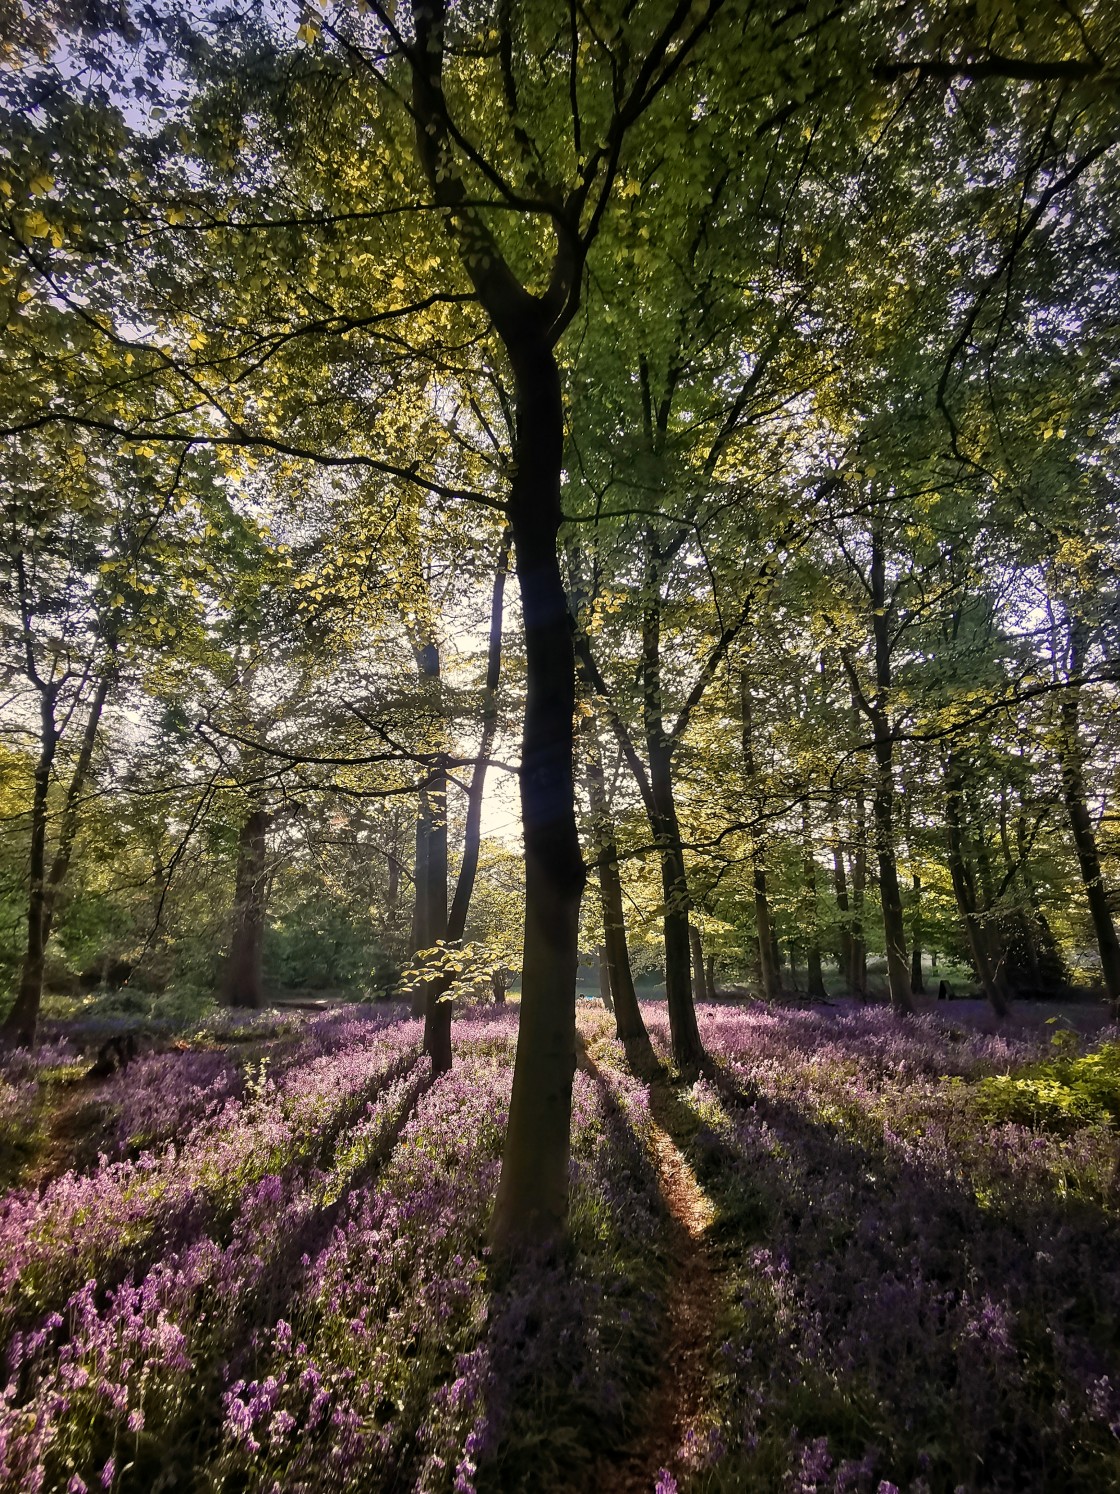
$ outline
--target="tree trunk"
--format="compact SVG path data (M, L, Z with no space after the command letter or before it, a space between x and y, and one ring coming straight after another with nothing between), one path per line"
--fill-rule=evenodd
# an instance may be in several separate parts
M690 977L691 955L689 929L690 903L684 859L672 787L669 743L663 740L649 742L651 787L657 809L654 833L659 845L662 877L666 993L674 1062L683 1070L695 1067L703 1059L703 1049L697 1024Z
M894 791L893 746L889 709L892 682L890 616L886 593L885 552L881 526L877 521L872 527L872 547L870 576L875 666L876 695L869 713L873 730L876 771L873 811L890 1000L896 1014L911 1015L910 976L894 830Z
M616 1026L616 1037L627 1047L633 1061L646 1065L653 1061L653 1051L637 999L627 945L622 889L613 824L611 820L596 719L593 715L581 718L586 760L586 779L595 845L607 967Z
M993 959L986 928L979 911L974 876L967 854L964 826L962 788L963 773L955 754L951 753L946 758L944 782L949 867L958 908L962 918L971 955L984 991L998 1017L1005 1018L1010 1012L1007 985L998 961Z
M448 871L447 770L441 731L439 755L420 791L417 826L416 914L414 920L414 934L423 937L422 950L448 941ZM443 998L451 982L448 974L435 970L421 982L413 1004L414 1015L424 1014L424 1051L430 1059L434 1078L451 1071L453 1060L451 1033L452 1003ZM438 644L430 637L419 644L415 650L421 690L427 698L434 718L440 718L441 660Z
M716 991L715 972L716 958L714 954L708 954L705 969L705 993L707 1001L714 1001L716 997Z
M597 950L598 981L601 1000L605 1009L613 1015L614 1011L614 1005L611 993L610 973L605 945L600 945Z
M511 1105L492 1231L494 1246L506 1252L519 1241L554 1240L567 1221L571 1104L575 1057L575 1005L579 910L585 878L575 813L573 743L575 680L573 640L558 558L563 418L559 373L553 352L541 342L514 343L503 333L514 369L517 424L509 513L513 531L525 633L526 697L520 783L526 874L526 917L520 1019Z
M477 871L481 841L481 815L487 769L498 722L498 687L500 678L505 584L508 573L511 533L508 525L504 530L500 542L493 587L480 746L468 791L463 854L451 907L447 919L447 939L454 943L463 938Z
M690 945L692 960L693 982L693 992L694 1002L699 1003L704 1001L706 992L703 949L700 931L690 921L689 930Z
M40 751L34 778L29 866L29 889L26 948L16 999L0 1031L0 1042L28 1047L34 1043L42 997L46 953L59 891L68 871L79 822L80 797L90 768L100 721L116 672L112 662L103 669L91 701L74 769L66 793L59 825L59 837L48 874L46 863L46 837L50 780L60 736L55 719L57 691L52 687L40 684Z
M1084 772L1085 751L1080 736L1079 689L1073 685L1061 707L1060 762L1064 798L1101 960L1102 980L1115 1017L1120 1018L1120 947L1103 877L1092 818L1088 806ZM1079 619L1071 622L1070 673L1076 676L1081 673L1088 648L1088 629Z
M833 848L834 890L837 907L841 917L838 941L838 973L843 981L850 984L853 961L852 933L849 917L849 904L843 844L837 838Z
M767 888L767 874L762 858L762 847L756 847L753 863L753 886L758 956L762 996L767 1000L776 1000L781 993L780 956L777 952L777 944L770 915Z
M781 994L780 959L775 956L777 947L769 908L765 862L765 846L756 840L752 855L752 874L761 994L765 1000L774 1000ZM741 743L745 774L749 783L756 778L756 765L753 749L753 707L748 674L744 668L739 675Z
M672 778L672 742L664 729L660 645L661 616L660 557L651 534L648 539L643 601L641 666L643 721L649 766L650 822L661 860L666 994L674 1062L683 1070L696 1066L703 1057L690 980L689 894Z
M913 1006L910 996L910 974L901 893L898 878L893 822L894 791L892 753L889 737L876 742L877 776L873 807L890 998L893 1010L900 1015L912 1014Z
M863 921L867 871L866 837L867 833L865 796L862 786L857 789L854 833L855 837L852 862L852 884L851 965L848 975L849 986L856 999L862 1001L867 999L867 953Z
M30 1047L34 1043L42 994L47 936L46 836L50 780L58 739L54 715L54 694L43 691L40 701L40 749L35 769L32 807L26 947L16 999L4 1022L2 1036L7 1044Z
M824 1000L827 995L823 977L821 952L817 927L817 868L813 852L812 827L807 799L802 809L803 851L804 855L803 866L808 919L806 955L807 961L807 994L811 999Z
M924 987L922 957L921 885L920 877L916 871L913 875L913 917L912 921L913 941L911 964L911 990L913 994L924 994Z
M231 1007L258 1009L264 1005L262 962L267 886L267 855L266 834L272 817L259 807L248 814L239 833L236 869L233 923L223 996L224 1003Z

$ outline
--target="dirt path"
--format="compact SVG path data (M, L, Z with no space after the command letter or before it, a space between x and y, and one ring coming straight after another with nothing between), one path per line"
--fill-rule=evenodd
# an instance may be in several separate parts
M679 1102L667 1081L657 1078L650 1086L653 1138L660 1188L670 1214L665 1234L669 1257L666 1324L659 1381L649 1396L644 1428L633 1445L616 1459L600 1461L587 1487L599 1494L653 1494L662 1467L680 1476L680 1449L689 1431L702 1429L705 1397L714 1349L715 1322L720 1300L716 1260L706 1235L716 1213L689 1162L670 1134Z

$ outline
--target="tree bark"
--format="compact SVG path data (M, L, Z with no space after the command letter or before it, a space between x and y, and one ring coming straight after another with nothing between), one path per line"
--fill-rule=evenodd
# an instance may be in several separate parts
M916 871L913 875L913 914L912 923L913 941L911 963L911 990L913 994L924 994L924 986L922 956L921 884L920 876Z
M633 1046L632 1058L643 1064L652 1062L654 1055L637 999L627 945L622 889L614 831L608 804L604 769L596 719L592 715L581 718L585 750L587 787L595 846L608 976L618 1039L629 1049Z
M600 945L597 950L598 981L601 1001L607 1012L613 1015L614 1011L614 1005L612 996L609 967L605 945Z
M262 962L267 893L267 851L266 836L272 815L258 807L249 813L242 825L238 840L232 932L223 993L224 1004L230 1007L260 1009L264 1004Z
M447 919L447 939L453 943L463 938L478 865L481 841L481 815L487 769L498 724L498 686L500 680L505 583L508 574L511 532L508 526L502 531L493 586L480 746L468 791L463 853L451 907Z
M112 662L103 669L92 697L75 765L65 794L55 854L47 871L46 839L51 776L61 735L56 723L57 689L31 674L40 696L40 749L34 776L29 863L29 887L26 947L16 999L0 1030L0 1041L10 1045L31 1046L35 1040L42 997L46 952L59 892L68 871L79 823L80 798L90 769L100 721L116 672Z
M803 803L802 816L804 879L809 927L807 931L807 994L812 999L824 1000L827 995L823 977L821 952L817 928L817 868L813 852L812 827L807 798Z
M862 785L857 789L852 866L852 878L851 899L852 903L851 966L848 975L849 986L856 999L862 1001L867 999L867 952L863 921L867 871L867 833L865 796Z
M650 782L657 811L653 830L659 845L662 879L666 993L674 1062L684 1071L701 1063L704 1053L697 1024L690 979L689 894L678 820L673 796L669 743L662 741L650 741Z
M690 921L689 930L690 945L692 960L694 1002L699 1003L704 1001L706 993L703 946L700 931Z
M716 997L715 971L716 959L715 954L708 954L705 969L705 993L707 1001L714 1001Z
M974 875L967 852L963 810L963 770L955 754L951 752L947 755L944 773L944 785L949 867L958 909L961 915L972 959L986 996L999 1018L1007 1017L1010 1010L1007 983L998 960L993 958L986 928L979 909Z
M894 798L893 743L888 708L892 679L890 617L886 594L885 555L881 523L872 525L872 549L870 573L876 692L870 715L873 732L876 772L873 811L890 999L894 1012L904 1015L913 1013L901 892L898 879L894 821Z
M876 741L877 774L873 810L891 1007L900 1015L912 1014L914 1008L910 996L910 974L901 893L898 878L893 819L894 786L891 745L889 738Z
M519 1240L555 1240L567 1220L571 1101L575 1057L575 1004L579 910L586 874L580 850L574 798L573 723L575 700L574 648L556 546L561 516L560 485L563 438L563 416L559 372L552 350L537 338L518 344L505 337L514 371L517 420L514 475L509 504L525 632L526 698L520 784L526 872L526 916L520 1021L511 1106L492 1230L494 1246L507 1251Z
M448 942L448 849L446 760L442 750L420 793L417 827L416 932L424 934L423 949ZM421 984L419 995L424 1019L424 1050L431 1062L434 1078L450 1071L453 1065L452 1036L452 1003L443 998L451 982L448 974L435 970ZM441 660L438 644L429 637L415 651L422 688L438 715L441 678Z
M833 848L834 894L838 910L841 916L838 937L838 951L837 956L838 972L842 980L850 984L853 961L852 933L849 917L849 905L846 870L844 860L844 850L842 842L837 837Z
M1081 738L1079 688L1073 685L1060 707L1060 764L1064 797L1079 865L1099 950L1104 987L1115 1016L1120 1019L1120 947L1104 881L1092 818L1088 806L1084 771L1085 751ZM1082 672L1089 643L1088 627L1079 619L1072 619L1070 626L1070 674L1076 676Z
M752 854L752 878L761 994L765 1000L775 1000L781 994L780 959L775 958L776 942L769 908L764 844L756 840ZM739 674L741 745L745 774L750 785L756 777L753 736L753 711L748 674L744 668Z

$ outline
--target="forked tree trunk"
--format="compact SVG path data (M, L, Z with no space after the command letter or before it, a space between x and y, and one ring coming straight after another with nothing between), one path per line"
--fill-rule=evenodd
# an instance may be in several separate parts
M231 1007L258 1009L264 1005L262 963L268 880L266 834L272 818L268 812L258 808L249 813L242 825L238 840L232 932L223 992L224 1003Z
M40 682L40 749L35 770L32 809L26 946L16 998L0 1031L0 1043L30 1047L35 1041L42 998L46 952L59 893L66 878L79 825L80 800L90 768L100 721L115 675L114 667L108 665L100 676L91 701L75 765L64 798L55 853L48 872L46 844L51 776L61 734L56 724L57 688Z

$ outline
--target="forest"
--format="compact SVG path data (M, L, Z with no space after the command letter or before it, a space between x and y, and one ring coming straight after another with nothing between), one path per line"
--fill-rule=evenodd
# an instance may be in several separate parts
M1120 496L1120 11L1102 0L0 0L0 1491L501 1494L904 1494L1120 1490Z

